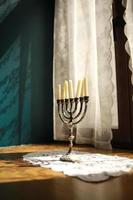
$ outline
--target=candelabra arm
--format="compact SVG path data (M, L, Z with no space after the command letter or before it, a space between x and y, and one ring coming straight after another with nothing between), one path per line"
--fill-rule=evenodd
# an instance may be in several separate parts
M75 99L73 98L68 99L70 100L66 99L65 101L66 109L65 110L68 115L70 115L74 112L72 112L74 102L75 104ZM69 104L69 108L68 106Z
M81 120L85 117L87 110L88 103L89 97L87 96L88 97L84 97L85 105L83 114L81 116L81 118L76 121L73 122L74 125L79 124L77 123L81 122ZM82 108L81 111L82 112Z
M59 116L61 120L64 124L68 124L68 121L65 120L59 112Z
M74 100L75 100L74 103L75 101L75 106L73 112L72 110L72 114L75 114L76 110L77 112L78 101L79 103L79 98L76 97Z
M86 113L87 109L87 105L85 105L85 109L83 114L79 120L73 123L75 125L82 121L82 120L84 117Z
M69 114L65 108L64 110L64 104L62 102L62 113L64 118L69 119L70 119L70 112ZM64 103L67 104L67 102Z
M65 113L61 112L61 108L60 108L62 104L63 106L63 100L57 100L58 108L58 114L60 118L63 123L68 124L68 121L65 119L64 114ZM68 117L68 119L69 119L69 118Z
M82 111L83 107L83 97L80 97L80 107L79 111L76 116L73 117L73 119L75 119L79 117Z

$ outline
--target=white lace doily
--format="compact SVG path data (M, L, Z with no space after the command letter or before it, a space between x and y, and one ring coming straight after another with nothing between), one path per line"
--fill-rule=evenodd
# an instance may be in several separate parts
M33 164L34 165L40 165L41 167L50 168L55 171L62 172L66 175L79 178L79 179L90 182L94 182L103 181L109 179L109 177L116 177L126 173L133 169L133 159L131 159L124 157L114 156L99 154L83 152L80 152L76 151L72 152L71 157L72 158L74 162L66 162L60 161L60 157L66 153L63 151L55 151L49 152L51 151L46 151L44 152L30 153L26 155L24 155L23 159Z

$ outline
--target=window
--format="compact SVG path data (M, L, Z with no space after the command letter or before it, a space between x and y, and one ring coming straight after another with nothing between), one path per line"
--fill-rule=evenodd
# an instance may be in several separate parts
M116 67L117 87L118 108L118 121L119 127L117 131L117 129L113 130L113 140L112 142L113 146L123 147L127 148L131 148L133 143L133 103L132 98L133 88L131 84L131 74L130 70L128 66L129 57L126 52L125 49L125 43L127 39L124 33L124 28L125 22L123 18L124 10L125 10L123 6L122 5L122 1L120 0L113 0L113 23L114 33L115 49Z

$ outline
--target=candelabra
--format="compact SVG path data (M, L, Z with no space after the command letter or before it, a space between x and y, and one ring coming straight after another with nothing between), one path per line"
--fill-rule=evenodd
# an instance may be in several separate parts
M64 161L68 161L73 162L73 161L70 155L72 151L73 143L75 138L74 127L77 124L84 118L87 110L88 100L89 102L89 96L84 96L84 97L65 99L59 99L57 100L58 108L58 113L60 118L62 122L68 126L69 130L69 138L68 136L69 144L69 148L66 154L61 157L60 160Z

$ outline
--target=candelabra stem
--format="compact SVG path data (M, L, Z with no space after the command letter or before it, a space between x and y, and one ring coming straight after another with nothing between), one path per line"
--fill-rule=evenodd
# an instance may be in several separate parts
M75 137L73 133L73 125L72 122L69 128L70 134L68 139L69 141L69 148L67 153L65 154L67 155L71 153L73 145L73 142Z
M73 121L72 114L70 117L70 121L68 125L69 129L69 139L68 137L69 143L69 148L66 154L61 157L60 160L63 161L69 162L73 162L73 161L69 155L70 155L72 151L73 143L75 137L73 131L73 124L72 119Z

